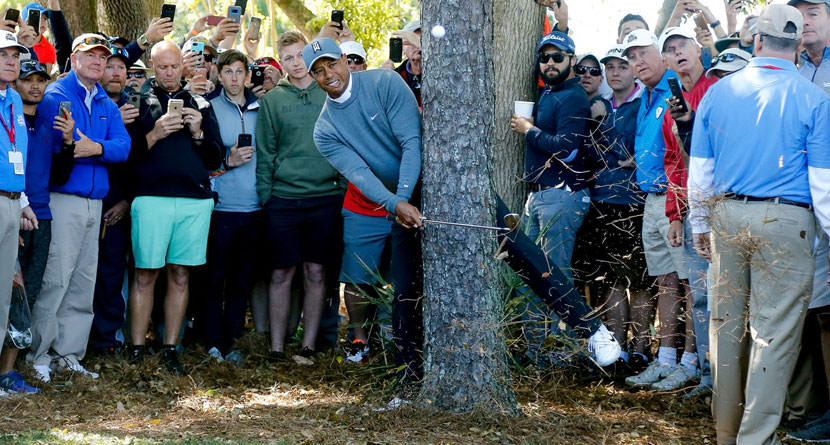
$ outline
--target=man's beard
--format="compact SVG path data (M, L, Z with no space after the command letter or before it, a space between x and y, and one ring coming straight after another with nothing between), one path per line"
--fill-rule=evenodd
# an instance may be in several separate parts
M571 67L569 64L564 70L555 75L551 76L547 75L543 72L540 74L544 83L547 85L557 85L563 82L567 79L571 72Z

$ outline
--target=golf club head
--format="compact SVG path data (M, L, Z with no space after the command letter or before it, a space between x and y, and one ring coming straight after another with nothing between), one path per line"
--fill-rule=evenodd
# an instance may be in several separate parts
M503 221L506 227L512 231L517 229L519 225L520 221L520 215L516 213L509 213L504 216Z

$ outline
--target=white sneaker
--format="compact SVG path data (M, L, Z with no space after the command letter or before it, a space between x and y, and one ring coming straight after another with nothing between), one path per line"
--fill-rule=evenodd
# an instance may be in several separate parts
M674 391L684 387L687 383L697 377L697 373L696 370L691 370L685 366L677 365L664 379L651 385L652 389L660 391Z
M42 382L47 383L51 382L51 370L50 366L46 365L33 365L34 371L34 376Z
M225 360L224 359L220 351L215 347L211 347L207 352L209 356L213 358L217 361L219 362L223 362Z
M82 375L88 376L93 379L98 379L100 374L90 371L86 370L82 365L75 360L67 358L60 359L61 366L65 371L76 372Z
M628 377L625 380L626 385L638 388L646 388L666 377L673 371L674 366L660 363L654 359L644 371L636 375Z
M602 324L601 327L589 338L587 348L593 359L601 368L612 364L616 362L620 356L621 352L621 348L612 333Z
M3 399L9 397L10 393L2 389L0 389L0 399Z

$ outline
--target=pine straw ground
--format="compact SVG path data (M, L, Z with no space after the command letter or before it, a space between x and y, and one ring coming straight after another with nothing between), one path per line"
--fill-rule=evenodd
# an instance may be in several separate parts
M102 373L98 381L75 375L58 374L40 395L0 399L0 443L156 443L170 441L182 443L355 443L524 443L583 444L691 444L714 443L714 433L706 399L688 403L675 394L632 393L596 378L586 379L561 371L545 373L517 371L514 384L522 414L516 417L491 419L481 415L451 415L408 406L392 412L377 412L393 394L389 378L384 376L383 356L364 366L343 365L341 353L332 351L317 358L318 366L304 367L290 362L272 366L263 360L268 349L264 338L250 335L244 345L248 356L243 367L209 361L202 350L194 348L182 357L191 376L175 378L159 370L157 358L136 367L121 359L90 358L86 364Z

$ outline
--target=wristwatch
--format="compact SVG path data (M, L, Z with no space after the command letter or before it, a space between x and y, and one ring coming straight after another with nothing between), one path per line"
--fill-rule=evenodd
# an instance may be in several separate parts
M138 45L142 47L143 48L147 48L151 46L151 42L147 39L146 35L142 34L137 40Z

